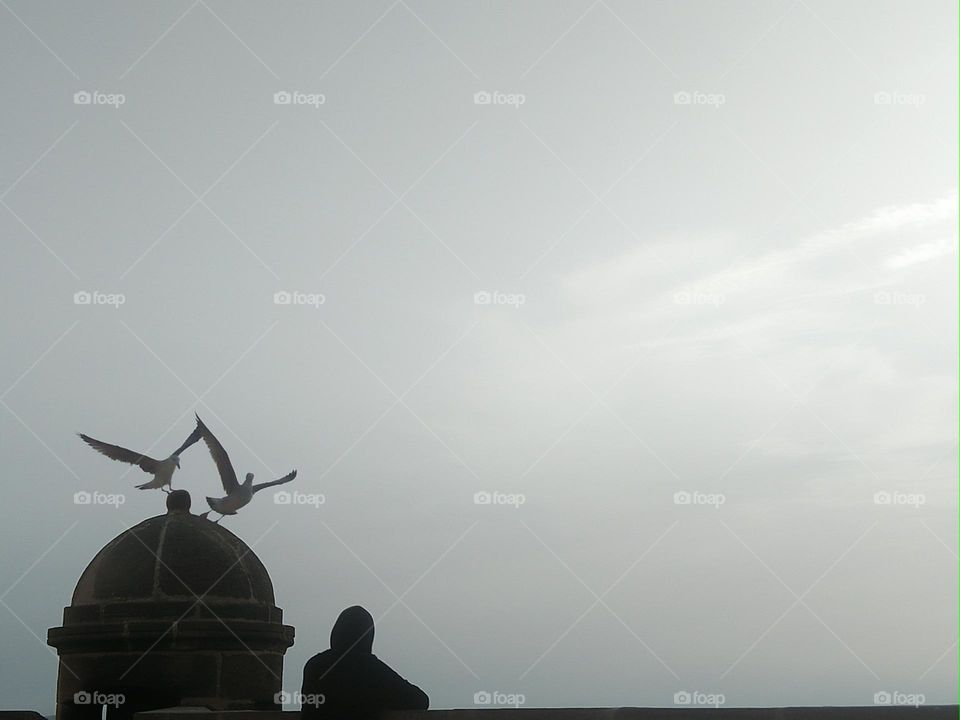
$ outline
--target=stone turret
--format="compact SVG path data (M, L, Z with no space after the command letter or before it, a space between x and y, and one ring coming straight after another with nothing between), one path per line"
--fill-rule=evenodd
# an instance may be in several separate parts
M138 711L179 706L202 706L222 710L276 709L275 696L281 689L283 654L293 644L294 628L282 623L282 612L275 604L272 582L263 564L246 544L222 526L189 513L190 495L182 490L169 494L166 514L148 519L115 537L96 555L79 578L70 606L64 608L63 626L48 630L48 644L56 648L60 659L57 693L57 720L99 720L104 704L111 719L125 720Z

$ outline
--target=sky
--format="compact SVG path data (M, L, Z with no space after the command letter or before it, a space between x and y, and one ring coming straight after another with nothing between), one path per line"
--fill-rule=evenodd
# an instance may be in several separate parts
M201 0L149 4L0 1L0 235L1 239L0 463L4 473L0 575L1 707L53 712L57 661L45 642L86 563L118 532L164 510L163 493L133 488L147 476L91 452L76 431L162 457L182 442L199 412L238 468L266 481L299 470L286 504L267 491L225 524L264 561L297 643L286 653L283 689L298 690L304 661L328 647L329 628L342 608L361 603L377 618L377 654L430 695L432 708L521 703L527 706L671 706L679 702L757 705L873 704L879 692L930 703L957 703L957 4L948 2L530 0L522 3L421 0L274 4ZM173 483L195 499L221 494L214 464L201 444L187 451Z

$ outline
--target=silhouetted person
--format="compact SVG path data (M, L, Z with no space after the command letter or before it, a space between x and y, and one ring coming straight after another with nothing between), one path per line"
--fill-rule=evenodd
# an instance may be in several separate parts
M373 654L374 621L370 613L360 606L351 606L341 613L332 629L329 649L311 658L304 667L301 703L303 720L372 720L386 710L427 710L429 703L428 696L419 688L405 680Z

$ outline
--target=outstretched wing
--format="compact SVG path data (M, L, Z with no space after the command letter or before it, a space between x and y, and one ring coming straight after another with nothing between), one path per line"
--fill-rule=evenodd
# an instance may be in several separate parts
M200 440L202 436L202 431L199 424L190 435L178 449L172 454L178 456L179 456L188 448Z
M138 466L144 471L150 473L155 473L159 461L142 454L119 446L106 443L95 439L78 432L80 438L95 450L113 460L119 461Z
M221 444L197 415L197 427L215 463L221 478L222 485L227 495L233 494L240 488L235 471L227 453Z
M280 479L269 482L252 485L252 489L253 493L268 487L283 484L291 481L297 476L297 471L295 470L280 478Z

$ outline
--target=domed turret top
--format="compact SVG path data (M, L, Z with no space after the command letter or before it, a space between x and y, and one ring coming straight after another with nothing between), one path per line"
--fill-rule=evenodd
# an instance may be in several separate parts
M283 654L294 643L294 628L283 624L283 611L275 606L272 582L262 563L246 544L222 526L190 513L190 495L184 490L169 492L166 514L148 519L122 532L103 547L84 570L73 593L72 604L64 609L62 626L49 628L47 640L61 659L57 693L58 720L100 720L101 705L77 702L77 693L115 693L126 699L108 714L118 720L131 720L139 711L180 706L202 706L220 710L277 710L283 667Z
M198 596L207 604L274 605L274 593L271 580L263 564L245 543L224 527L189 513L190 495L183 490L171 492L167 500L168 514L150 518L128 529L109 542L93 559L80 577L72 598L73 606L195 600Z

